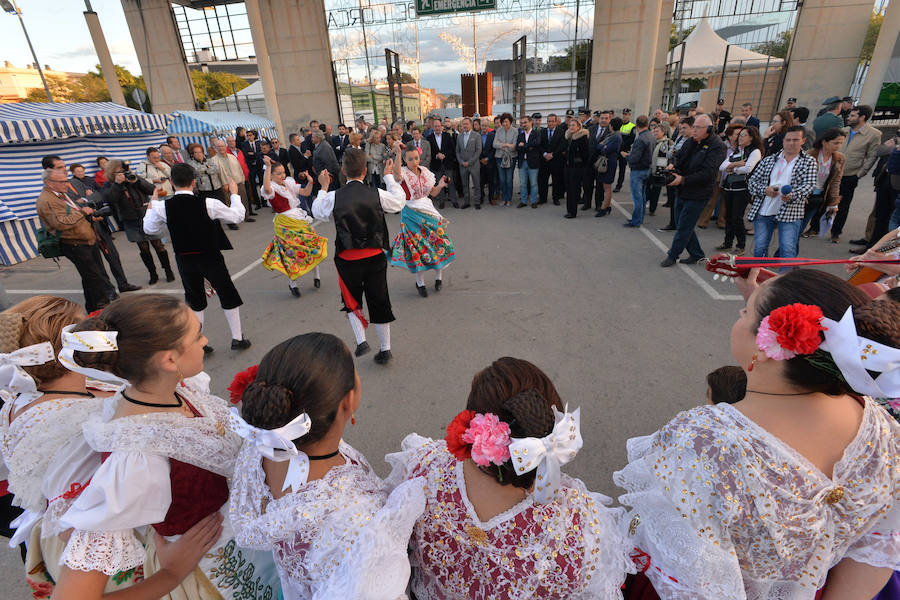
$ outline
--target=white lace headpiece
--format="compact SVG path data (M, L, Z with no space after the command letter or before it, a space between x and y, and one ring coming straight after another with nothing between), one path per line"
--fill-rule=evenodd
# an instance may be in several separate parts
M887 346L858 335L853 316L852 307L849 307L839 322L824 317L821 324L828 328L824 333L825 341L820 345L821 349L828 352L849 386L857 393L877 398L900 398L900 349ZM874 378L868 371L879 372L878 376Z
M566 406L566 412L562 413L553 407L555 424L550 434L542 438L512 438L509 447L513 466L518 475L537 469L534 494L536 502L543 503L550 499L560 485L560 466L571 461L584 444L580 431L580 407L569 414Z
M41 365L51 361L55 358L53 347L49 341L20 348L10 353L0 353L0 388L5 389L16 396L13 406L14 410L37 399L42 394L37 390L36 381L21 367Z
M292 488L296 491L307 482L309 471L309 462L306 454L298 450L292 441L307 434L311 428L311 420L306 413L302 413L284 426L271 430L263 429L252 426L243 419L236 408L231 407L231 429L242 438L253 443L257 449L264 457L277 462L290 461L284 483L282 491Z
M120 384L128 384L126 380L106 371L82 366L77 364L74 359L74 352L97 352L118 351L117 337L118 331L72 331L74 324L63 328L61 336L62 340L62 348L58 357L59 362L69 370L102 381Z

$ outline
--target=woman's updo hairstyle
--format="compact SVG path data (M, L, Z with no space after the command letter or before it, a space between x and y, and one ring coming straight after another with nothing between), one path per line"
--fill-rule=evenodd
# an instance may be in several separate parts
M61 349L61 332L64 327L79 322L85 315L83 306L65 299L48 295L38 295L30 298L19 303L0 314L0 352L8 353L21 348L48 341L53 345L54 355L58 356ZM21 367L34 379L38 388L42 384L59 378L70 372L56 360L40 365Z
M503 356L474 376L466 408L477 413L492 413L509 425L511 438L544 437L551 433L555 422L552 407L562 411L564 407L555 387L546 374L529 361ZM492 464L480 469L495 476L501 484L527 489L534 484L536 470L518 476L509 460L508 461L499 467Z
M854 320L858 335L887 346L900 349L900 303L892 301L882 301L876 302L872 301L862 306L854 308Z
M762 319L778 308L796 303L819 306L826 318L839 321L849 307L853 306L854 312L871 303L869 297L858 288L835 276L821 271L810 269L798 269L773 279L760 290L756 303L757 327ZM802 355L783 361L785 378L792 384L802 389L834 395L839 395L852 392L844 381L832 372L815 366Z
M162 294L140 294L117 299L104 308L99 316L87 318L73 328L73 332L86 331L117 331L118 351L90 352L74 351L73 358L78 365L108 372L126 380L136 386L154 375L150 367L150 361L158 352L181 349L183 339L189 332L188 308L183 302L171 296Z
M266 353L259 365L256 379L245 388L242 395L242 417L249 424L262 429L275 429L285 425L305 411L312 423L310 432L295 442L299 445L318 441L329 431L337 415L341 400L355 387L355 368L352 355L344 343L334 335L314 332L296 336L277 345Z

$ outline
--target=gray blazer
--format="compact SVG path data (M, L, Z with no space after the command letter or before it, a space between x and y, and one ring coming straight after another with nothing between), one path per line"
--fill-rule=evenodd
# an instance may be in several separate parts
M478 162L482 151L482 140L480 132L470 131L468 134L468 143L463 148L463 139L466 134L462 132L459 133L457 139L456 154L458 163L462 166L462 162L468 162L470 167L480 163Z
M424 137L419 140L419 148L421 148L420 159L420 165L429 167L431 160L431 146L428 140L427 141ZM406 147L415 146L415 140L406 141Z
M334 179L340 171L340 164L339 166L333 147L324 139L322 142L315 146L313 153L313 165L316 175L323 170L328 170Z

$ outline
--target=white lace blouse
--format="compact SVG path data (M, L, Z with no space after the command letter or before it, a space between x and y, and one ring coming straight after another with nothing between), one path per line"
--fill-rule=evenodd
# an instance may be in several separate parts
M53 399L34 405L20 414L10 423L14 400L6 391L1 391L5 402L0 414L0 452L9 471L8 479L10 492L14 494L14 504L28 511L16 539L26 535L40 517L44 517L41 530L41 538L51 537L65 530L57 521L100 464L100 455L87 446L82 434L82 426L90 416L100 414L104 399L79 396Z
M828 570L845 557L877 567L900 568L900 426L871 399L866 398L861 427L829 478L807 459L728 404L700 407L681 413L654 435L628 440L628 466L613 475L616 483L627 491L619 500L632 508L623 523L636 550L637 560L662 599L704 599L795 600L812 599L825 582Z
M303 187L299 184L291 177L287 177L282 185L270 180L270 185L271 193L266 194L264 185L260 187L260 191L263 198L268 202L274 198L276 193L289 201L290 209L279 214L287 217L312 223L313 219L307 212L300 207L299 195ZM312 197L307 200L312 202Z
M386 487L362 455L343 441L338 448L347 463L331 469L322 479L312 481L276 500L265 481L261 455L253 444L245 443L237 460L230 498L230 520L239 546L273 552L286 600L345 598L372 600L393 600L404 597L410 573L407 548L413 524L424 508L422 480L415 480L388 496Z
M436 179L434 174L430 170L423 166L419 166L420 173L417 175L408 168L404 166L401 171L402 180L406 185L409 190L411 198L407 200L406 205L413 209L433 215L441 219L443 218L434 206L430 193L433 188L436 184Z
M63 524L74 529L60 561L71 569L102 572L110 576L143 564L146 553L134 530L165 521L172 499L169 458L175 459L226 477L231 477L241 439L228 429L229 413L225 401L190 384L177 390L202 416L190 418L177 413L155 413L113 418L120 393L106 399L102 414L91 418L84 426L85 439L95 451L109 454L88 485L62 518Z
M523 501L486 522L480 520L467 496L462 463L449 453L443 440L436 441L413 434L404 439L401 452L385 457L395 468L387 481L390 485L411 477L425 477L427 507L413 529L412 550L413 575L411 588L419 600L461 600L473 598L488 598L496 600L529 598L552 599L619 599L626 572L632 570L623 539L617 529L617 518L623 510L607 508L610 498L589 492L579 480L562 475L560 487L551 502L539 505L530 494Z

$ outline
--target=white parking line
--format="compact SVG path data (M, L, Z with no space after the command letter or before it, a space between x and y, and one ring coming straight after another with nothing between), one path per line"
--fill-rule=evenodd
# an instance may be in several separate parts
M696 284L714 300L727 301L742 301L745 299L740 295L725 295L721 294L717 291L695 271L686 265L680 263L675 265L689 276ZM650 241L664 253L670 248L651 232L651 229L643 224L639 229ZM631 219L631 211L627 210L616 200L612 200L612 204L621 214L627 218Z

